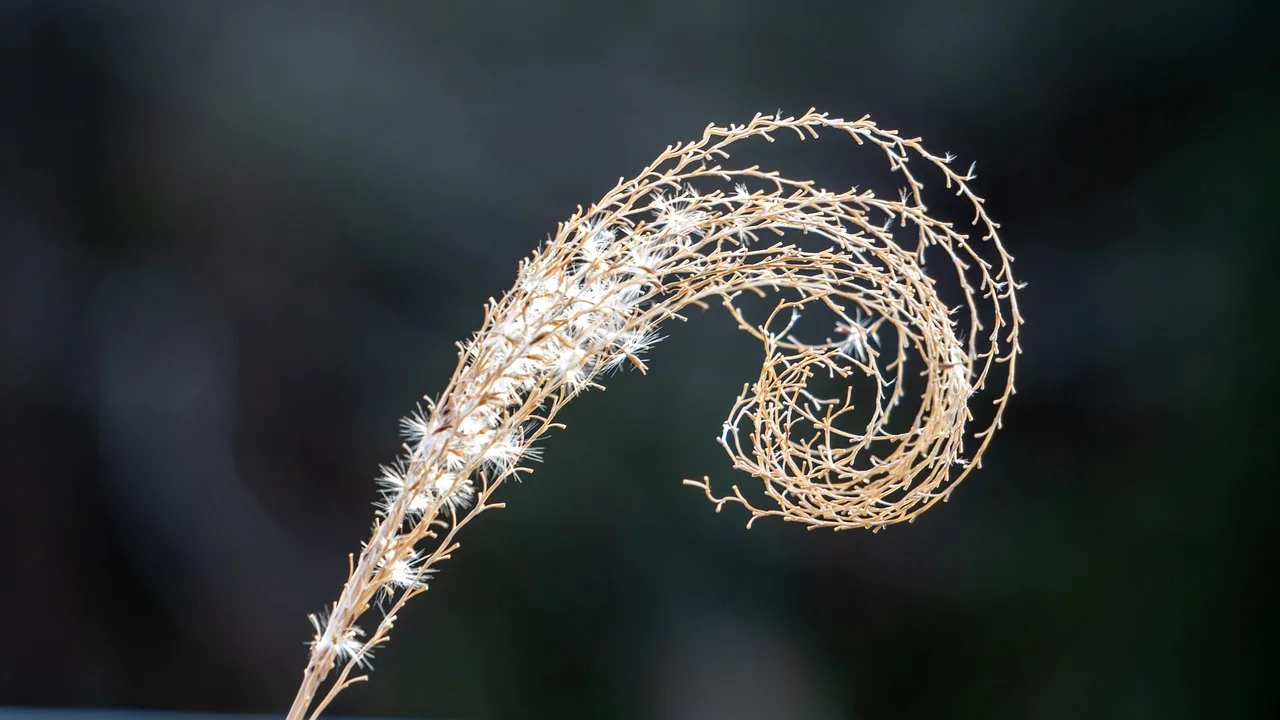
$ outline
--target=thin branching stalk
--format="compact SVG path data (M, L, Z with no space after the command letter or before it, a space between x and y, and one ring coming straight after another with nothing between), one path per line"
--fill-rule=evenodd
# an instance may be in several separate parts
M540 451L533 448L568 401L621 367L646 371L645 351L657 341L660 322L718 300L764 348L760 378L742 389L718 439L737 467L762 481L764 499L752 500L737 486L718 494L706 479L684 481L702 490L717 509L740 504L754 521L769 515L815 527L877 529L916 517L949 494L979 463L1012 393L1020 320L1010 258L982 204L967 184L974 174L954 172L950 157L931 154L916 140L879 128L867 118L847 122L811 110L798 118L759 114L745 125L709 126L698 141L668 147L651 165L560 225L554 237L520 265L514 288L487 306L482 328L459 346L459 365L444 390L404 421L404 456L383 470L375 523L336 602L311 618L315 631L303 680L288 718L317 717L344 688L365 678L374 651L385 642L404 603L426 590L428 576L457 549L457 533L481 513L502 506L491 499L502 481L522 474ZM756 167L727 167L730 144L792 131L802 140L831 130L882 152L903 184L899 199L885 200L868 191L833 192ZM940 174L943 185L970 206L977 239L926 213L918 169ZM762 319L750 320L746 298L768 295L782 298ZM812 316L828 321L820 337L804 339L801 327ZM860 374L871 395L855 405L852 379ZM817 235L820 250L785 238ZM948 280L924 272L927 252L931 270L947 269ZM371 633L356 625L366 614L373 617ZM843 387L837 393L822 390L834 381ZM943 300L948 287L958 302ZM918 393L913 409L902 406Z

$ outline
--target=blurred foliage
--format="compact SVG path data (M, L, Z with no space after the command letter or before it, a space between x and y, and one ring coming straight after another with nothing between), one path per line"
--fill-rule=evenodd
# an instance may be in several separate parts
M1273 602L1264 589L1277 491L1268 451L1275 432L1273 203L1280 109L1266 62L1271 24L1263 3L1113 3L994 0L806 4L688 0L639 3L120 3L7 3L0 7L0 453L6 486L0 513L1 609L14 650L0 658L0 703L282 712L302 670L307 614L331 599L370 521L376 467L397 452L396 419L449 377L457 341L478 326L483 301L508 287L517 263L578 203L588 203L670 143L774 107L874 118L978 163L978 185L1017 259L1028 323L1017 398L983 469L921 522L880 533L807 533L773 522L744 533L741 514L716 515L680 477L731 474L715 438L735 392L758 368L754 347L717 311L668 330L647 378L629 373L571 405L532 480L503 489L510 507L467 528L460 553L404 617L370 684L344 694L340 713L475 717L1187 717L1255 715L1266 704ZM865 183L843 148L761 149L830 186Z

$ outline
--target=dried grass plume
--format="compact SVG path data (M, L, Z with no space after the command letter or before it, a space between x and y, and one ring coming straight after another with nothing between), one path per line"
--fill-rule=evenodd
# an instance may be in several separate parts
M383 470L375 523L335 604L311 618L315 631L303 680L288 718L317 717L342 689L359 680L407 601L427 589L427 576L457 548L456 534L477 515L502 506L491 499L503 480L520 475L538 452L533 447L568 401L620 368L646 369L645 353L657 340L660 323L717 300L764 348L760 376L734 401L719 440L737 467L762 481L763 495L753 500L736 485L719 494L706 479L684 481L701 489L716 506L741 505L753 521L769 515L814 527L875 529L913 518L943 499L978 465L1012 393L1020 319L1010 260L981 200L968 187L973 172L956 173L949 156L932 155L915 140L878 127L867 118L847 122L811 110L798 118L759 114L745 125L709 126L698 141L669 147L633 179L621 181L597 203L574 214L543 247L521 263L514 286L501 299L489 301L482 328L459 346L459 365L445 389L404 421L404 456ZM833 192L764 169L726 165L732 143L784 133L813 138L825 129L882 152L902 186L900 197L884 200L869 190ZM917 172L930 171L971 209L976 238L927 213ZM778 299L770 312L752 314L758 295ZM821 238L823 247L787 240L804 235ZM367 635L356 623L368 613L374 617ZM816 318L825 326L817 335L803 329Z

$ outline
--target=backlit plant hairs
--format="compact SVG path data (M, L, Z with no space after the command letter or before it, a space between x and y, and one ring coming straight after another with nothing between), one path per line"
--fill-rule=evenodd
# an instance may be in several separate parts
M317 717L341 690L359 680L407 601L426 590L428 575L458 547L456 536L475 516L503 505L491 499L503 480L520 475L539 451L533 448L568 400L619 368L646 369L645 355L662 322L717 300L764 348L760 377L735 400L719 440L737 467L760 480L766 500L750 500L737 485L719 494L706 479L684 481L701 489L716 507L740 504L749 514L748 525L767 515L814 527L878 529L916 516L947 496L979 463L1013 391L1020 319L1010 259L981 200L968 188L974 174L954 172L950 157L931 154L916 140L879 128L867 118L847 122L812 110L799 117L760 114L744 125L709 126L697 141L670 147L633 179L621 181L597 203L572 215L543 247L521 263L513 289L487 304L482 328L459 346L458 366L444 390L403 422L404 456L382 471L375 523L336 602L311 618L315 631L303 680L288 718ZM727 165L731 144L756 136L772 142L778 132L814 138L824 129L880 151L903 184L899 198L882 200L869 190L830 191L765 170ZM939 173L942 185L970 205L976 238L927 213L919 171ZM873 395L860 400L865 426L853 427L853 384L828 398L815 389L820 383L859 375ZM794 330L806 313L834 319L825 339L803 341ZM756 294L782 297L763 320L750 321L739 300ZM951 274L963 300L950 306L939 295L939 271ZM785 230L823 238L825 247L815 251L784 240ZM374 617L368 634L356 624L366 614ZM990 407L975 421L977 402Z

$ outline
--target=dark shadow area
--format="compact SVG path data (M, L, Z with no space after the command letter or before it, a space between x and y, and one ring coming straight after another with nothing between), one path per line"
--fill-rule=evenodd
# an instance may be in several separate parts
M302 674L311 613L332 601L371 522L377 467L398 453L397 419L448 381L459 341L479 326L484 301L507 290L520 260L565 218L644 166L668 144L776 107L873 118L977 165L977 182L1028 286L1017 396L981 470L915 525L833 535L765 521L747 533L744 512L716 513L681 477L741 483L715 440L735 394L758 373L759 348L718 309L665 328L646 377L626 372L569 406L534 475L501 491L509 509L478 519L426 594L407 608L370 681L343 694L337 714L477 718L1256 718L1267 705L1274 637L1268 581L1277 491L1270 448L1277 429L1274 332L1280 105L1268 62L1276 23L1262 2L1113 3L1012 0L787 3L667 0L645 3L119 3L0 3L0 608L10 649L0 655L0 705L283 714ZM832 139L760 149L761 156L831 187L891 182L876 159Z

